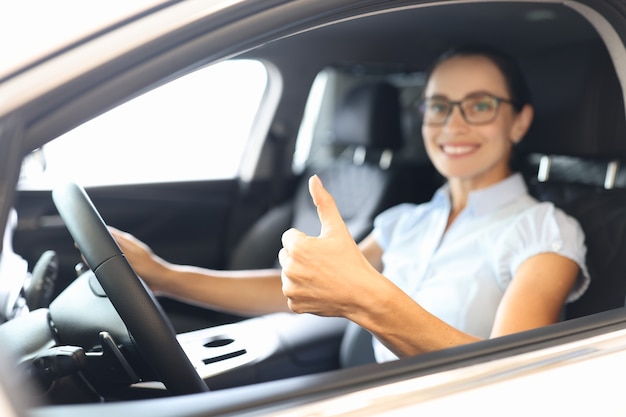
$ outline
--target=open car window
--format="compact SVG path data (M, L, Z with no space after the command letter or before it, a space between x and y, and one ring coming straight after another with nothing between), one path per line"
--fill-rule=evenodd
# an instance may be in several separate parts
M0 346L17 350L17 360L46 391L32 415L74 417L120 415L259 415L263 413L361 415L416 415L419 406L435 415L449 415L445 410L480 408L483 415L497 415L523 392L533 398L515 409L526 414L600 414L622 409L612 381L626 370L625 260L626 188L626 125L624 121L626 10L625 0L450 1L381 2L353 1L169 0L154 11L93 35L0 81L0 136L5 214L10 203L19 216L7 224L6 240L19 257L8 258L8 243L3 246L3 259L16 269L0 275L21 304L0 327ZM529 78L536 118L531 131L515 151L515 164L533 197L550 202L581 221L593 285L583 297L565 306L561 324L373 365L371 333L344 318L278 313L249 318L155 294L175 333L168 340L183 350L182 362L142 336L154 314L120 309L104 295L109 292L128 307L142 305L134 294L118 285L102 286L86 264L113 278L121 276L108 260L124 259L119 252L91 262L81 255L102 246L90 222L61 208L59 193L48 192L62 178L82 184L105 223L135 235L167 262L215 270L235 269L239 254L254 256L250 264L269 254L265 268L273 267L296 200L308 203L314 221L320 220L305 185L308 173L336 166L357 182L341 181L331 194L362 213L368 209L356 195L374 196L380 176L352 175L354 167L407 172L406 181L390 181L389 193L399 202L428 202L443 180L425 153L419 114L416 110L430 65L442 49L466 43L492 44L515 55ZM336 122L352 89L382 82L391 86L400 99L381 108L392 110L395 129L385 129L380 149L364 150L360 140L346 143ZM212 392L178 398L190 376L200 377ZM69 370L49 368L47 361L76 356ZM22 157L35 149L23 166L17 190L13 189ZM166 377L181 369L193 371L184 378ZM369 126L367 114L351 126ZM458 290L460 303L474 297ZM127 267L126 284L137 278ZM244 292L232 292L227 299L242 297ZM71 232L80 229L82 243ZM356 285L346 290L358 296Z
M127 102L72 130L46 145L25 161L20 180L21 188L48 188L57 180L74 179L86 186L111 185L156 182L166 182L232 178L237 176L240 160L267 85L267 71L261 62L253 60L231 60L212 65L180 78Z

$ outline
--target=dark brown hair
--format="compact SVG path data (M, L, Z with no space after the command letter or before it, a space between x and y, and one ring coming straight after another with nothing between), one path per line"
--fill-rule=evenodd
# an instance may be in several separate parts
M528 85L521 69L518 64L512 57L505 53L492 47L480 45L463 45L448 49L436 59L429 70L425 85L427 85L431 75L438 66L449 59L456 57L481 56L487 58L497 67L504 77L514 109L518 112L527 104L531 104L531 95Z

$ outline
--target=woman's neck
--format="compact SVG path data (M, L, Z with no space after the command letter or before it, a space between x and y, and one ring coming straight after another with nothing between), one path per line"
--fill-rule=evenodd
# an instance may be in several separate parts
M509 169L502 175L492 178L488 181L480 181L468 180L457 178L452 178L448 179L451 203L451 207L446 230L450 227L456 218L466 207L471 192L489 187L509 177L512 173Z

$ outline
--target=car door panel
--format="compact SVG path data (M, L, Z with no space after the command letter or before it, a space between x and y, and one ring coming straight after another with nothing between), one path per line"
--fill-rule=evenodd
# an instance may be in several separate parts
M264 181L247 184L245 190L236 179L176 183L142 184L87 188L87 192L106 223L133 234L150 246L155 253L170 262L213 268L223 268L226 262L230 245L242 231L265 211L270 203L267 191L268 184ZM14 234L14 250L28 261L31 268L45 251L52 250L56 252L59 264L56 291L60 291L76 277L75 265L82 261L80 255L53 205L50 191L32 190L20 190L18 196L16 206L19 221ZM167 299L161 299L164 309L171 314L175 325L181 332L209 325L235 320L239 317L214 312Z

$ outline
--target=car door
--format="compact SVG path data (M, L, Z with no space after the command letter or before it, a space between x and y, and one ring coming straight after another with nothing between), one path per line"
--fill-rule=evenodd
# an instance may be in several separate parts
M242 60L221 63L201 70L159 87L65 134L28 157L24 163L15 207L19 218L14 235L14 251L26 259L32 270L46 251L54 251L59 265L55 292L60 291L76 277L75 266L81 263L81 258L52 203L50 188L57 181L71 180L83 185L106 223L135 235L167 261L213 268L223 268L227 265L229 249L243 231L272 204L271 179L248 179L244 186L239 173L251 131L263 128L253 125L259 109L273 109L272 103L262 102L268 87L267 72L259 62ZM233 316L220 314L162 298L163 307L170 313L176 329L182 331L237 319Z

